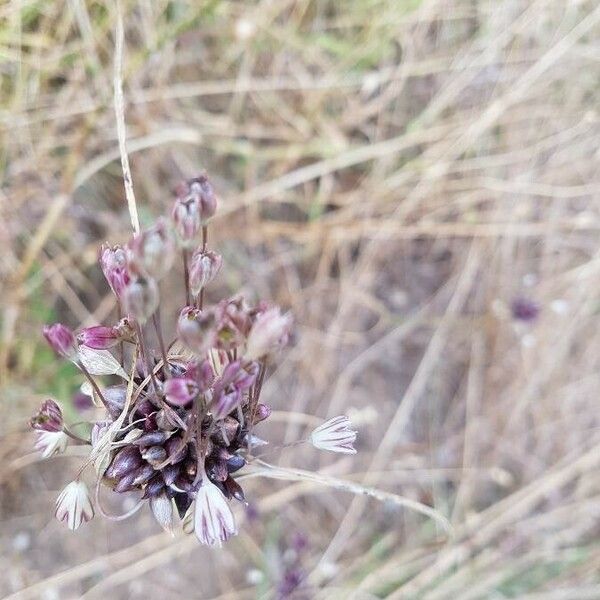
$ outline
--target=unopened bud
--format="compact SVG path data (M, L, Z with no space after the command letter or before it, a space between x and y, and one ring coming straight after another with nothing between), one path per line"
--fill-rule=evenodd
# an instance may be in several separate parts
M253 426L254 425L266 419L270 416L272 411L270 407L264 404L258 404L255 410L254 416L252 422Z
M251 360L256 360L283 347L287 343L292 322L289 314L282 315L279 308L271 308L258 315L251 329L248 337L245 356Z
M86 327L78 333L77 338L79 343L93 349L108 349L117 345L120 341L119 334L115 327L98 326Z
M142 466L143 462L138 448L132 446L128 446L118 451L111 464L104 474L111 479L120 479L129 473Z
M132 239L130 243L130 254L129 261L131 270L140 273L145 274L151 278L160 279L168 272L172 265L174 257L174 245L168 230L166 223L163 219L159 219L157 223L152 227L143 231Z
M142 450L141 457L149 463L154 466L160 465L167 457L167 453L165 449L161 446L151 446Z
M242 502L246 499L242 488L233 477L228 477L224 482L224 486L228 496L233 497L239 501Z
M128 314L142 326L154 313L158 307L159 303L159 294L158 287L154 279L140 276L128 284L123 293L125 308Z
M160 494L150 498L150 507L154 517L158 524L166 531L172 534L173 530L173 508L172 503L165 493Z
M190 261L189 279L190 283L190 289L193 295L197 296L203 288L211 282L216 276L220 270L222 265L222 259L221 255L211 251L199 249L194 252Z
M201 226L200 215L200 208L198 199L193 196L187 196L176 199L172 212L172 218L178 240L181 246L185 248L192 246L199 232Z
M127 259L125 250L120 246L111 247L106 244L101 247L100 260L101 268L110 287L117 297L120 298L122 293L130 278L127 267Z
M229 473L233 473L241 469L246 463L244 457L236 454L232 456L227 460L227 466Z
M127 394L126 385L115 385L104 388L101 399L104 403L106 409L113 418L117 418L121 413L125 405Z
M77 352L74 333L68 327L60 323L57 323L50 326L44 326L43 331L44 336L53 350L58 354L63 357L73 360L77 357Z

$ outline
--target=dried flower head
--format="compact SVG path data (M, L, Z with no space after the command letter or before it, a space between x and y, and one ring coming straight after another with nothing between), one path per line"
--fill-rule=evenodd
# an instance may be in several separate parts
M68 484L63 490L57 499L55 515L58 520L66 522L69 529L76 530L83 522L87 522L93 518L94 514L94 510L88 490L87 486L81 481L77 480Z
M357 432L351 428L351 423L348 417L341 415L328 420L313 430L310 437L312 443L315 448L327 451L350 454L355 454L356 450L353 446L357 436Z
M203 289L210 284L221 267L221 256L207 248L207 224L216 210L216 196L208 179L202 175L179 186L169 222L163 220L131 239L124 248L103 246L99 263L124 315L117 324L86 327L78 333L78 348L73 332L59 323L43 331L56 352L73 361L87 379L85 393L106 410L103 417L91 423L91 439L80 438L65 426L57 404L48 400L31 422L37 434L37 446L46 458L66 448L68 435L91 450L85 465L93 465L100 483L119 493L132 492L145 502L162 529L172 532L176 519L193 520L198 540L207 545L218 545L237 533L230 500L246 501L238 475L253 458L253 449L268 442L257 437L254 429L272 413L260 400L268 363L288 340L292 317L262 302L252 307L241 296L225 299L212 306L203 306ZM93 509L86 486L78 480L66 486L57 503L57 517L74 529L93 516ZM161 293L181 300L176 339L165 340L159 315ZM328 429L313 432L313 444L348 453L356 434L350 430ZM171 267L174 235L182 248L185 281L180 290L160 288L159 281ZM190 257L190 251L202 229L203 245ZM119 376L124 382L102 381L104 376Z

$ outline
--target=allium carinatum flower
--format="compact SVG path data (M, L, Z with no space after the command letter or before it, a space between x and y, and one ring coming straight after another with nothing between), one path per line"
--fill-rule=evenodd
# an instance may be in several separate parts
M37 430L36 437L35 448L41 452L43 458L48 458L56 454L64 453L68 443L68 436L62 431L53 431Z
M237 534L237 529L234 517L225 497L218 487L209 481L208 477L205 475L196 496L194 514L194 530L197 537L203 544L210 546L220 546L222 542L226 541L232 536Z
M170 221L161 221L133 238L124 247L104 245L100 258L101 267L116 297L120 321L83 328L78 334L79 347L71 330L57 323L43 332L58 354L76 363L87 380L86 391L106 412L80 431L92 431L88 440L67 427L56 403L47 400L30 422L37 435L36 446L46 458L65 450L69 437L73 444L88 445L91 451L83 466L93 466L99 485L108 486L115 493L134 493L163 529L172 532L178 519L193 520L199 541L208 545L218 545L237 533L231 501L245 502L245 495L238 476L255 458L253 450L268 442L256 436L256 429L272 412L260 399L268 367L288 340L292 317L263 302L251 306L240 296L227 298L211 306L203 306L202 290L209 285L221 267L221 257L207 246L207 225L216 208L216 195L206 176L201 176L187 181L178 188ZM56 516L74 530L95 513L86 487L79 479L68 485L58 498ZM312 443L327 450L350 452L356 433L338 424L313 431ZM172 265L172 237L177 237L182 250L184 282L179 288L158 283ZM167 329L176 331L176 339L165 339L159 314L161 294L180 302L177 322Z
M55 516L60 521L65 521L70 530L76 530L83 522L87 522L93 518L94 512L87 486L82 481L76 480L66 486L57 499Z
M351 428L351 423L348 417L341 415L328 420L313 430L310 437L313 446L322 450L340 453L355 454L356 450L353 446L357 436L357 432Z
M50 432L61 432L63 429L63 421L62 412L56 401L49 399L44 401L37 413L32 418L30 421L30 426L36 430Z

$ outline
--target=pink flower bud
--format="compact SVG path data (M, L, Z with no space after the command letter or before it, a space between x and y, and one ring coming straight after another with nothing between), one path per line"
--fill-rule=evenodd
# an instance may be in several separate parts
M163 219L159 219L156 224L152 227L143 231L132 239L130 243L130 249L129 264L131 270L148 276L157 279L161 279L170 269L172 265L174 257L174 246L165 221Z
M178 239L183 247L189 247L199 233L200 227L208 221L215 213L217 202L213 187L206 176L202 175L179 185L177 189L177 198L173 207L172 216Z
M200 290L213 280L219 272L222 265L222 258L219 254L209 251L198 249L193 253L190 263L190 288L195 297L200 293Z
M206 175L201 175L188 181L189 194L196 197L198 199L200 210L200 221L204 224L215 214L217 206L217 200L213 186Z
M43 330L43 334L49 344L56 353L71 360L75 358L77 354L77 350L75 342L75 337L72 331L67 326L57 323L51 326L44 326Z
M184 344L191 350L199 354L203 354L215 345L216 337L216 318L214 312L210 310L201 311L193 307L185 307L181 312L178 321L177 329L178 335Z
M215 420L220 420L224 418L240 405L243 399L242 394L239 390L233 388L229 391L223 390L213 395L213 400L211 404L211 411L212 415Z
M63 430L63 421L62 412L59 406L54 400L49 399L44 401L37 413L32 417L29 424L35 430L50 432L58 432Z
M172 218L176 233L181 246L185 248L192 245L198 234L201 226L199 202L197 198L193 196L186 196L181 198L176 199L172 212Z
M191 379L182 377L174 377L167 380L164 384L163 390L165 395L165 399L171 404L177 406L184 406L190 403L198 396L199 388L195 381Z
M119 343L119 336L115 327L95 326L85 328L78 333L77 338L79 343L94 349L108 349L115 346Z
M282 315L280 309L275 307L267 310L258 315L251 329L248 337L245 356L249 359L254 360L260 358L285 346L288 340L292 322L290 314Z
M130 278L127 266L127 258L125 250L120 246L111 247L105 243L101 248L100 261L101 267L107 281L113 292L119 299Z
M198 385L201 392L204 392L209 389L213 382L215 377L213 369L209 360L205 359L203 362L194 361L190 362L186 367L185 376L195 381Z
M130 281L124 290L123 297L125 308L130 317L142 325L152 316L158 307L159 303L159 294L158 287L154 279L141 276L134 280Z

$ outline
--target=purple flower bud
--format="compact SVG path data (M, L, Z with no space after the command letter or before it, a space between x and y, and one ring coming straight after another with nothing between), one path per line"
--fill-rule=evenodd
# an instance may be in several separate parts
M209 360L205 359L203 362L193 361L188 364L185 373L186 377L193 380L198 384L200 392L206 392L211 386L215 378L213 369Z
M72 402L74 406L78 411L83 412L90 409L94 406L91 396L79 390L72 396Z
M75 337L72 331L67 326L57 323L50 326L43 326L43 334L51 347L57 354L70 360L74 360L77 355L77 351L75 341Z
M193 295L197 296L203 288L211 282L216 276L220 270L222 265L222 259L221 255L211 251L199 249L194 252L191 258L189 271L190 277L190 289Z
M137 447L128 446L118 451L111 464L107 469L105 473L106 476L112 479L120 479L132 471L141 467L143 463L141 454Z
M115 385L104 388L103 393L103 398L106 409L113 418L117 418L121 413L125 404L127 394L126 385Z
M165 487L165 482L159 473L149 480L149 481L146 487L142 498L146 499L154 497L161 493Z
M227 462L222 460L216 459L218 460L212 460L207 463L207 473L212 481L219 481L224 482L227 478L229 474L227 467Z
M131 270L137 273L144 274L152 278L161 279L170 269L172 265L174 257L174 245L164 219L159 219L156 224L152 227L143 231L132 239L130 243L130 250L129 265Z
M144 434L138 438L133 442L136 446L144 447L163 444L170 436L168 432L162 431L156 431Z
M164 462L167 457L167 451L161 446L151 446L143 450L141 454L142 458L155 467L159 465Z
M177 329L178 335L184 344L192 351L199 354L203 354L215 345L216 335L216 318L214 312L210 310L201 311L193 307L185 307L181 312L178 320Z
M138 470L134 471L135 476L132 482L132 486L139 486L144 484L154 475L155 471L153 466L146 464L139 468Z
M130 317L142 325L152 316L158 307L159 303L159 294L158 287L154 279L141 276L134 280L130 281L123 291L123 297L125 308Z
M188 196L177 198L175 201L172 212L172 219L179 242L182 247L186 248L192 245L198 234L201 226L200 213L200 206L197 196Z
M224 486L228 496L236 499L241 502L245 501L245 496L242 488L233 477L228 477L224 482Z
M270 407L264 404L260 403L256 406L255 413L252 422L253 426L254 425L266 419L270 416L272 411Z
M130 278L127 267L127 259L125 250L120 246L111 247L106 244L101 247L100 262L101 268L110 287L117 297L120 298L123 290L128 283Z
M77 336L79 343L94 349L108 349L113 347L119 343L119 336L115 327L93 326L92 327L88 327L80 331Z
M271 308L259 314L253 324L248 337L245 357L251 360L255 360L280 349L287 344L292 323L290 314L282 315L279 308Z
M187 453L187 444L184 443L181 437L177 436L174 436L168 440L165 445L167 452L171 462L174 465L184 459Z
M197 397L199 392L199 388L195 381L191 379L182 377L174 377L165 381L163 388L166 400L171 404L177 406L185 406L192 402Z
M162 471L163 476L165 484L169 486L173 484L178 475L180 471L180 466L173 464L171 465L167 465Z
M227 466L229 473L233 473L239 470L245 466L246 462L243 456L235 454L227 460Z
M239 423L236 419L226 416L219 424L216 430L213 434L212 437L215 442L220 445L224 445L228 446L235 438L239 430Z
M514 319L526 322L532 322L536 320L541 310L540 304L528 298L521 297L514 299L511 305L511 311Z
M51 432L58 432L63 430L63 419L61 410L57 403L53 399L48 399L43 402L39 410L31 419L29 423L32 428L36 430Z
M216 307L217 321L217 346L220 350L229 351L243 344L250 330L251 322L249 311L242 298L235 298L220 302Z
M242 403L242 394L238 389L233 389L228 392L222 391L218 394L215 394L211 403L211 411L212 415L215 420L220 420L228 415Z

